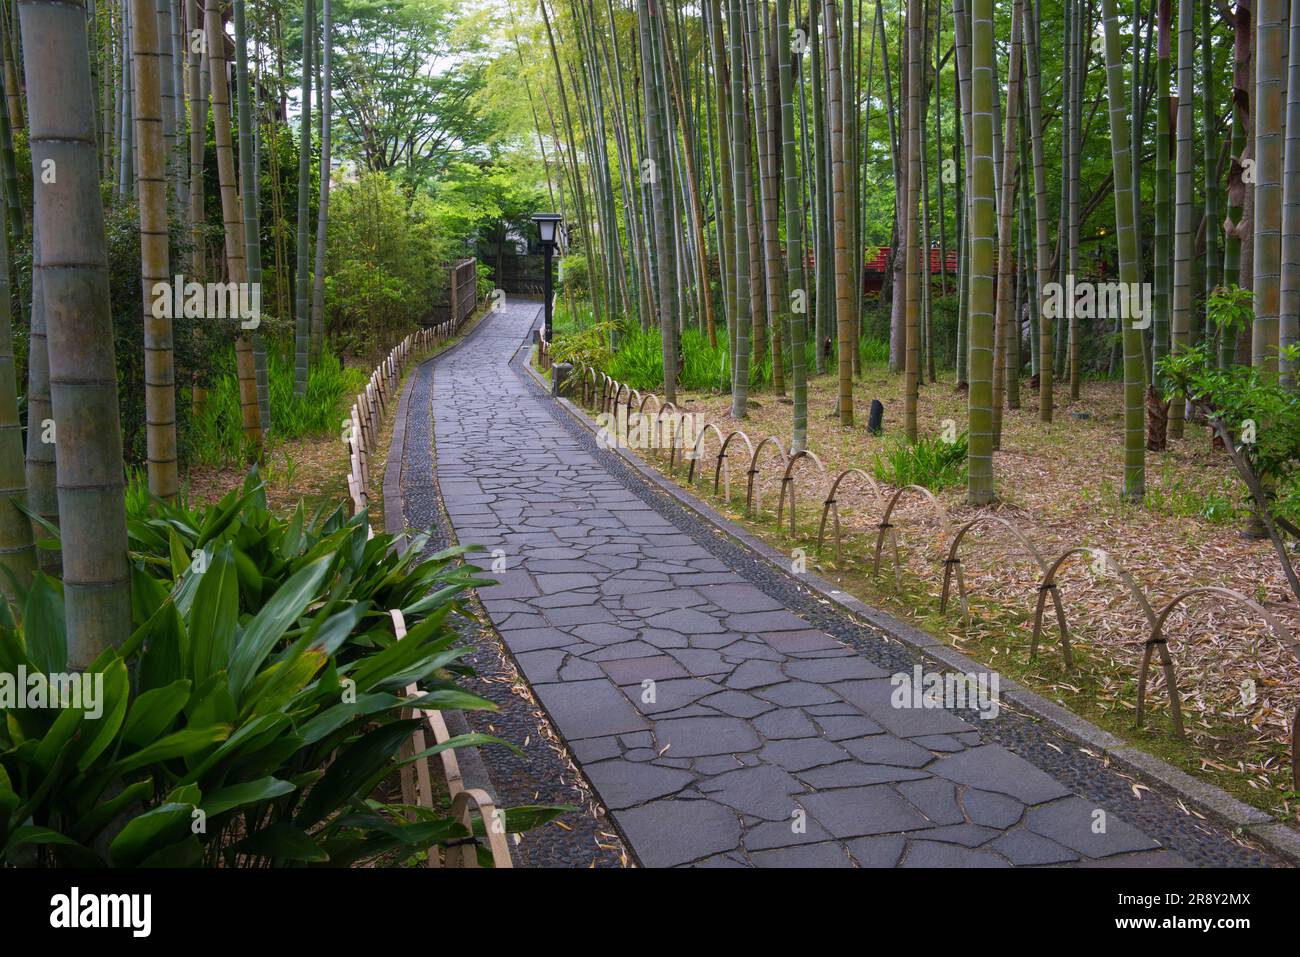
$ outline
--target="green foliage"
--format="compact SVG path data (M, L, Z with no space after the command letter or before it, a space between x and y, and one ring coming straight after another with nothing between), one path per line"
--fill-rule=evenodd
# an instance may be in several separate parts
M331 193L326 278L327 330L339 351L371 353L386 343L395 342L428 314L430 303L446 301L450 282L446 265L458 256L457 233L449 229L434 200L421 191L408 198L394 178L378 173L363 173L356 182L339 184Z
M1208 321L1222 332L1232 337L1247 329L1253 321L1254 316L1252 291L1233 284L1214 288L1206 301L1206 313Z
M461 547L421 559L423 536L399 556L389 535L370 538L367 515L305 516L301 507L287 520L269 514L261 484L255 473L217 504L191 509L159 504L130 520L134 633L123 645L105 652L85 673L103 686L99 700L48 708L10 707L0 725L0 865L156 866L414 863L431 844L470 836L442 807L407 820L402 806L379 803L371 795L399 764L399 750L419 721L402 718L404 707L491 709L493 704L461 689L456 680L468 672L448 621L464 592L482 582L457 562ZM0 672L50 674L67 670L60 582L39 575L15 605L0 606ZM562 809L518 809L513 822L543 822ZM397 642L388 609L402 610L408 634ZM455 739L457 748L497 741L481 734ZM418 682L424 696L407 702L403 689Z
M361 370L344 367L337 356L327 348L309 370L307 394L301 397L294 394L293 356L272 349L268 354L268 378L273 436L279 439L294 439L307 436L321 436L337 431L341 417L352 400L365 386L366 376ZM216 362L219 372L211 387L202 413L193 420L190 446L194 463L211 466L243 461L246 449L233 351L222 354Z
M551 350L552 360L556 362L567 362L588 365L602 369L608 365L611 355L609 344L610 336L615 327L611 322L594 324L559 335L554 327L555 342Z
M658 328L643 332L638 328L629 328L620 334L617 351L603 370L613 378L639 390L663 388L662 340ZM730 378L728 352L722 336L717 347L711 347L705 334L693 327L684 330L681 336L682 357L678 381L680 388L695 391L725 391L730 389ZM769 354L760 362L750 362L750 388L757 388L771 382L771 360Z
M909 444L900 439L890 441L886 446L883 457L879 452L874 455L873 471L877 479L894 486L919 485L934 492L966 483L968 442L966 433L961 433L954 442L947 442L939 435L921 436L915 444Z
M466 148L486 143L494 126L478 95L484 86L486 44L481 27L469 22L473 7L450 0L338 0L333 15L338 28L334 41L335 108L338 119L340 153L360 156L369 170L393 170L409 191L426 183Z
M1239 519L1241 512L1234 500L1234 492L1228 479L1224 479L1216 487L1209 489L1186 481L1180 477L1173 475L1166 462L1158 482L1149 482L1146 488L1145 505L1151 511L1181 518L1195 518L1214 524L1230 524Z
M1207 344L1182 350L1161 360L1161 369L1168 382L1166 397L1185 396L1203 407L1211 417L1222 419L1260 478L1271 484L1284 485L1300 471L1300 394L1281 385L1276 375L1254 366L1234 366L1228 369L1216 369ZM1300 346L1293 345L1284 353L1294 361L1300 361Z
M579 301L589 299L590 289L587 258L583 253L572 253L559 259L559 285L566 298L571 298Z

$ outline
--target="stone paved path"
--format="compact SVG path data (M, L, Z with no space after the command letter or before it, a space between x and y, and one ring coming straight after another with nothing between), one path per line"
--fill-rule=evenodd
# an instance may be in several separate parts
M1095 766L1113 779L1085 789L1072 773L1045 771L1059 745L1040 746L1043 733L1030 728L1036 765L996 742L991 730L1006 718L983 723L973 712L892 707L891 671L802 618L698 542L616 475L604 454L561 421L552 402L509 363L537 320L537 303L518 303L488 318L465 344L435 362L432 395L438 487L459 541L482 543L508 563L480 597L507 646L640 862L645 865L984 866L1078 864L1272 863L1211 829L1145 798L1141 829L1082 791L1127 797L1126 781Z

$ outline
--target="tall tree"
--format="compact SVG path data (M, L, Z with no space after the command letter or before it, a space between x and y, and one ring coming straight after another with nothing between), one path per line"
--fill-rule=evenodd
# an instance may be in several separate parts
M223 223L228 282L239 284L248 282L242 206L237 186L232 140L227 38L222 26L222 0L208 0L205 9L205 39L210 73L211 105ZM242 330L236 337L236 366L243 431L248 450L253 456L259 455L265 438L257 386L256 364L251 340Z
M993 448L1000 448L1001 441L1003 397L1016 397L1012 407L1018 406L1018 395L1013 391L1018 387L1019 369L1013 358L1019 339L1019 315L1013 315L1015 278L1014 261L1013 217L1018 160L1018 132L1022 18L1019 13L1022 0L1015 0L1013 7L1005 125L1002 139L1003 153L1001 168L1000 199L998 203L999 230L992 408Z
M1135 290L1139 281L1137 241L1133 223L1132 173L1123 69L1123 51L1115 0L1103 0L1105 64L1115 200L1116 229L1119 258L1119 279L1130 290ZM1141 335L1129 310L1130 320L1122 324L1125 412L1123 496L1128 500L1139 502L1145 498L1145 433L1143 420L1145 376Z
M131 628L131 601L121 437L104 221L100 193L94 100L90 80L85 5L67 0L19 0L29 115L35 222L41 236L40 264L49 342L50 397L57 433L55 448L63 556L63 582L69 665L79 669L89 665L104 651L128 638ZM42 176L53 167L56 177Z
M300 129L299 142L296 275L295 280L295 363L294 390L296 395L304 396L307 390L310 343L310 268L309 251L311 247L310 208L309 190L310 182L310 160L312 145L311 101L312 71L312 54L314 46L315 16L313 0L304 0Z
M749 138L744 93L744 58L742 40L741 0L728 0L728 30L730 55L732 162L735 207L735 266L736 288L735 311L735 343L732 366L732 418L743 419L747 416L751 319L749 298L746 293L749 285L749 245L746 209L748 204L750 159Z
M993 18L993 0L971 0L971 170L969 245L970 253L968 341L969 345L968 442L968 502L976 506L987 504L994 499L992 398L994 327L994 281L993 277L995 226L992 101L995 94Z
M1284 166L1281 259L1281 283L1279 307L1279 345L1283 348L1300 341L1300 0L1291 0L1287 67L1288 77L1286 100L1286 136ZM1283 361L1280 366L1284 381L1291 389L1296 387L1296 369L1293 363Z
M317 356L323 351L324 341L325 306L324 294L326 263L326 243L329 199L331 180L332 145L331 141L332 109L333 26L331 0L322 0L322 41L323 45L321 114L320 181L317 226L315 268L313 272L313 284L311 316L311 352Z
M1170 333L1172 245L1171 236L1172 190L1171 161L1173 153L1172 116L1173 106L1169 87L1172 25L1171 0L1157 0L1157 32L1156 99L1157 103L1154 201L1155 205L1153 314L1151 328L1151 369L1149 402L1154 407L1163 407L1163 381L1157 370L1158 363L1168 354ZM1165 418L1161 415L1151 418L1148 424L1148 448L1163 449L1165 444Z
M1039 317L1038 365L1040 404L1040 420L1051 423L1053 416L1053 357L1054 334L1052 318L1043 314L1042 305L1045 289L1051 278L1051 238L1049 233L1040 82L1040 27L1036 15L1037 2L1022 3L1024 18L1024 40L1026 55L1026 101L1034 182L1036 307Z
M241 198L247 279L255 294L260 307L262 276L259 203L257 186L259 173L256 157L252 96L248 67L248 32L245 13L245 0L233 0L236 57L235 72L238 102L237 125L238 130ZM270 428L271 418L266 350L260 330L260 313L247 335L252 355L259 414L263 431Z
M1193 102L1193 65L1195 38L1193 16L1193 0L1178 0L1178 87L1176 135L1174 253L1171 352L1176 352L1190 345L1192 300L1193 238L1192 210ZM1176 399L1171 402L1168 427L1169 437L1177 439L1183 437L1184 407L1182 400Z
M846 148L844 137L842 85L835 0L823 0L823 20L825 27L826 96L829 149L831 163L830 200L834 254L834 295L838 344L838 408L840 425L846 427L854 425L854 412L852 388L852 355L855 348L853 314L853 281L850 273L844 168Z
M1252 365L1273 372L1278 370L1281 245L1284 98L1283 67L1286 57L1284 22L1287 10L1286 0L1256 0L1255 100L1253 112L1255 166L1253 244L1255 318L1252 327Z
M778 60L783 156L787 275L788 279L793 407L792 454L806 449L808 407L805 348L807 311L809 300L805 283L803 226L804 215L800 198L800 169L797 165L789 20L790 16L790 0L776 0L776 49Z
M922 117L926 100L922 76L922 63L925 58L922 34L922 0L909 0L907 10L908 106L906 164L906 281L905 285L906 339L904 374L904 433L908 441L914 443L917 438L917 398L920 363L919 342L920 326L918 312L920 306L922 281L929 282L929 244L922 250L922 236L919 215L922 181Z
M151 493L166 501L173 501L178 493L175 377L174 372L172 322L170 316L152 308L158 286L165 297L170 290L166 149L162 111L166 106L160 93L161 70L159 23L152 0L132 0L132 51L135 136L138 146L137 186L141 256L142 295L141 312L144 331L145 412L149 486Z
M641 61L646 114L646 137L650 161L649 174L654 216L654 232L659 308L658 320L660 331L666 401L676 402L677 358L676 336L678 321L675 308L674 280L670 272L673 259L670 251L668 230L670 225L669 198L671 162L668 152L662 106L666 101L662 85L663 73L655 68L653 9L653 0L638 0L637 11L641 42Z

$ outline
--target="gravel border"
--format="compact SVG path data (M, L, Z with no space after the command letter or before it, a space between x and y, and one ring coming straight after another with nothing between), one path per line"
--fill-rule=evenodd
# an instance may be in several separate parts
M475 594L467 604L474 617L455 616L452 621L464 644L474 650L462 661L474 669L474 676L463 683L466 689L496 703L499 712L445 711L444 716L453 735L473 731L496 735L524 749L521 755L499 746L458 750L457 755L467 786L484 788L499 805L507 808L533 804L567 804L580 806L582 812L563 814L559 820L523 835L510 849L515 865L522 867L624 867L628 860L625 851L608 818L514 664ZM399 545L405 548L409 530L426 529L430 535L426 555L457 543L443 505L436 475L436 440L432 408L434 371L437 361L473 339L482 327L481 323L458 342L417 364L403 386L386 468L384 485L385 531L400 536Z

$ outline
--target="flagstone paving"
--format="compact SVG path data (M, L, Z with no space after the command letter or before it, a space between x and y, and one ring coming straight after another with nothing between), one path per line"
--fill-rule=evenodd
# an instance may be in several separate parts
M913 672L909 652L859 623L835 614L741 546L713 533L593 442L522 370L520 348L538 319L536 302L517 302L487 318L464 344L434 361L431 395L436 471L426 449L409 451L403 490L406 519L431 513L430 496L439 493L458 540L488 547L475 560L499 582L479 595L500 636L639 862L647 866L920 866L1274 864L1278 862L1131 783L1067 741L1011 712L986 721L976 711L893 707L891 674Z

